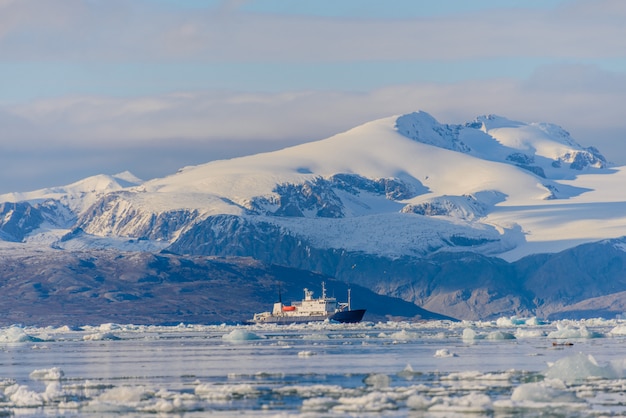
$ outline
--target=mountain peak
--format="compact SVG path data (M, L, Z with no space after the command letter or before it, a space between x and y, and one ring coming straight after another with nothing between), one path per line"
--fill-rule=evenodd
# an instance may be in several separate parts
M135 176L134 174L127 170L120 173L115 174L110 177L116 179L121 186L126 187L138 186L144 182L143 180Z
M443 124L439 123L436 119L426 112L420 111L400 116L396 120L396 129L400 134L417 141L442 148L466 153L472 150L459 139L460 126Z
M481 125L481 130L486 132L492 129L501 128L516 128L521 126L525 123L509 119L505 117L493 114L492 114L478 116L474 121L474 125L477 123Z

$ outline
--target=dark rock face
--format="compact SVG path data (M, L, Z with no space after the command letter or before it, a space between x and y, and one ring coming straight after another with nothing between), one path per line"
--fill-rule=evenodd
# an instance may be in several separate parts
M370 179L354 174L336 174L328 178L316 177L315 179L298 184L279 184L273 191L278 195L278 199L256 198L252 203L250 208L254 214L288 217L302 217L341 218L345 216L343 203L337 192L342 191L356 196L363 192L386 197L390 200L399 200L411 198L419 194L411 185L397 178ZM413 179L413 183L419 184L419 190L424 189L417 180Z
M314 248L301 238L285 234L272 223L256 224L237 217L218 217L210 219L182 236L169 250L181 254L203 254L248 256L271 263L276 263L304 270L318 271L346 282L359 284L382 294L397 297L436 312L463 319L484 319L515 315L522 316L567 317L570 307L595 297L595 302L577 310L577 315L581 316L581 309L594 313L604 303L603 298L626 290L626 253L621 249L619 240L584 245L556 254L530 256L513 263L473 253L441 252L418 259L413 258L389 259L372 255L335 249ZM626 311L626 303L620 304L613 302L610 308L602 310L606 316L614 316Z
M451 150L467 153L471 151L470 147L458 138L463 125L456 125L440 124L431 116L423 112L415 112L413 113L404 115L399 117L396 121L396 128L398 132L407 137L428 144Z
M22 241L27 234L38 228L44 220L41 212L26 202L18 203L4 203L0 204L0 233L3 240L18 242Z
M571 169L580 171L588 167L603 168L607 167L607 162L604 156L594 147L590 147L583 150L567 153L560 158L563 162L569 163L569 168Z
M127 192L110 193L100 199L85 212L77 221L75 227L89 233L100 233L104 231L111 234L124 237L133 237L139 239L169 240L181 229L195 221L199 215L197 210L179 210L156 213L136 208L125 198Z
M319 274L273 265L267 265L248 258L185 257L170 254L126 253L103 251L72 253L57 251L50 251L10 258L0 257L0 285L2 289L0 325L22 324L27 325L92 325L110 322L140 324L217 323L235 323L250 319L255 312L270 310L277 297L279 287L285 301L302 299L302 288L321 289L321 281L326 281L326 288L342 301L347 293L347 284ZM411 303L386 296L381 296L361 286L351 284L353 308L367 308L365 320L386 320L390 316L408 319L443 319L447 317L424 310Z
M59 202L54 200L48 200L43 202L32 205L28 202L8 203L0 203L0 239L11 242L20 242L24 240L27 235L40 227L45 221L53 225L63 227L73 223L75 219L70 210Z

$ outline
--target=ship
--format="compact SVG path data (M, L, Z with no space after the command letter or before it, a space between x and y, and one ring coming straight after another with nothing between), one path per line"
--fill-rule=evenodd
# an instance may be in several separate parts
M282 298L279 291L279 301L274 304L272 312L264 312L254 314L253 319L248 323L257 324L263 324L267 323L276 324L282 324L303 323L324 321L328 320L343 323L356 323L361 321L365 313L366 309L351 309L351 292L348 288L348 302L338 302L336 298L332 297L327 297L326 292L325 283L322 281L322 295L318 298L313 298L313 291L306 288L304 290L304 300L293 302L289 305L282 304Z

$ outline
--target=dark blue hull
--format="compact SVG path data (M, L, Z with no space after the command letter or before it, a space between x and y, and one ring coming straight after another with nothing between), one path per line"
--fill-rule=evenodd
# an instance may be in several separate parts
M341 311L334 314L329 318L330 320L343 323L357 323L361 321L365 313L366 309L356 309L358 310Z

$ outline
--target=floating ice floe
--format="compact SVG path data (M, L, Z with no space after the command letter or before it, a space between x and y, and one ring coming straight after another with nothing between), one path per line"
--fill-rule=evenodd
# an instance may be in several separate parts
M579 402L582 400L573 392L568 390L564 382L559 379L548 379L544 381L521 384L512 391L511 400L516 401L550 402Z
M109 332L97 332L99 333L90 334L83 336L83 340L86 341L102 341L106 340L113 341L120 340L121 338Z
M39 407L44 405L44 400L41 394L30 390L27 386L16 384L9 386L4 389L4 396L10 400L11 404L17 407Z
M56 381L61 380L64 376L64 371L57 367L54 367L49 369L37 369L30 373L29 377L34 380L45 381Z
M495 331L488 333L485 338L485 339L490 340L511 340L516 339L514 335L508 332L502 331Z
M362 396L352 397L342 397L338 399L337 405L333 406L332 411L338 413L359 413L378 412L389 411L397 408L396 403L392 397L393 393L381 392L376 391L368 393Z
M381 323L373 326L327 324L318 328L303 325L280 327L270 325L254 327L208 325L196 326L86 326L80 331L58 328L13 328L18 341L25 335L50 335L50 351L32 352L32 344L0 345L0 353L35 359L16 373L9 367L0 378L0 416L63 413L80 416L181 414L188 412L252 415L256 412L335 417L350 415L431 416L465 416L469 414L504 416L574 415L583 418L601 415L621 415L624 409L622 396L626 374L626 347L618 336L626 332L626 323L616 321L559 321L546 326L532 326L502 320L486 322L444 323ZM91 381L80 378L92 374L93 362L84 370L85 360L94 361L93 352L122 354L120 374ZM196 357L193 366L181 368L180 375L168 368L171 378L161 376L166 356L160 357L161 349L169 347L176 353L195 354L203 347L209 347L205 355ZM579 338L608 334L617 338L576 341L575 346L564 351L548 349L552 342L546 335L554 330ZM114 332L123 340L123 344L91 344L82 341L83 336L110 335ZM306 357L316 354L332 353L331 362L316 361L312 374L307 368L313 364ZM137 353L154 343L155 359L141 357L141 365L136 367ZM77 358L54 355L65 350L84 349L90 356ZM234 351L231 342L270 338L267 344L241 345ZM343 341L367 341L368 345L339 350ZM110 374L110 356L104 354L98 367ZM240 349L252 354L250 364L240 365L241 360ZM511 345L510 335L520 338L541 338ZM150 381L143 364L150 367L157 380ZM462 361L446 359L461 349ZM32 387L24 386L23 378L31 373ZM568 352L580 351L584 353L558 358ZM404 339L410 341L405 345L389 344ZM272 373L258 371L259 362ZM461 331L466 344L458 344ZM61 369L72 372L67 379ZM418 364L414 371L408 361ZM592 351L599 363L587 353ZM334 355L343 355L335 362ZM6 336L7 327L0 332Z
M384 388L389 386L391 382L391 378L385 374L375 373L369 375L364 379L364 383L368 386L371 386L375 388Z
M152 396L148 389L142 386L129 387L123 386L119 386L107 390L98 396L97 400L103 402L110 402L124 404L133 403L137 403L144 399Z
M626 325L618 325L609 331L609 334L618 336L622 336L626 335Z
M547 322L540 320L536 317L524 318L518 318L516 315L511 317L501 317L496 320L496 325L500 327L508 327L528 325L529 326L536 326L543 325L547 324Z
M465 328L462 333L462 339L465 341L471 341L479 339L481 339L481 335L480 337L474 330L469 328Z
M404 329L403 330L390 334L388 337L394 340L397 340L404 341L417 339L419 336L417 333L413 332L409 332Z
M8 343L31 342L42 342L43 340L29 335L21 328L16 326L12 326L6 329L0 330L0 343Z
M485 413L492 410L492 400L488 395L477 393L458 397L443 397L434 400L434 404L428 409L429 412L448 413Z
M592 355L580 353L557 360L543 373L546 378L557 379L567 382L579 381L591 378L596 378L615 379L620 377L621 372L610 365L600 366Z
M525 383L521 384L514 389L509 400L502 399L494 401L493 406L495 411L510 411L522 415L526 411L533 411L531 416L535 416L535 411L542 411L540 416L549 415L562 416L573 415L580 416L577 412L589 409L589 405L560 379L547 379L540 382Z
M577 327L565 324L557 323L557 330L552 332L548 333L547 337L550 338L562 339L571 338L601 338L605 336L599 332L591 331L584 325L581 325Z
M249 331L242 329L235 329L229 333L222 336L222 339L227 341L236 342L255 340L264 339L265 337L259 335Z
M439 358L444 358L457 357L457 354L451 352L447 349L440 349L435 352L434 357Z
M246 397L257 396L260 392L255 386L248 384L218 385L220 384L199 384L194 388L194 393L202 399L224 401Z
M462 339L467 342L484 339L489 340L506 340L515 339L515 335L508 332L502 331L494 331L484 334L480 334L470 328L464 328L462 335Z
M531 329L517 328L514 335L516 339L533 338L541 338L546 336L547 334L544 330L536 329Z
M411 365L407 364L403 370L397 373L398 376L403 378L407 380L411 380L416 376L420 374L419 372L415 372Z

